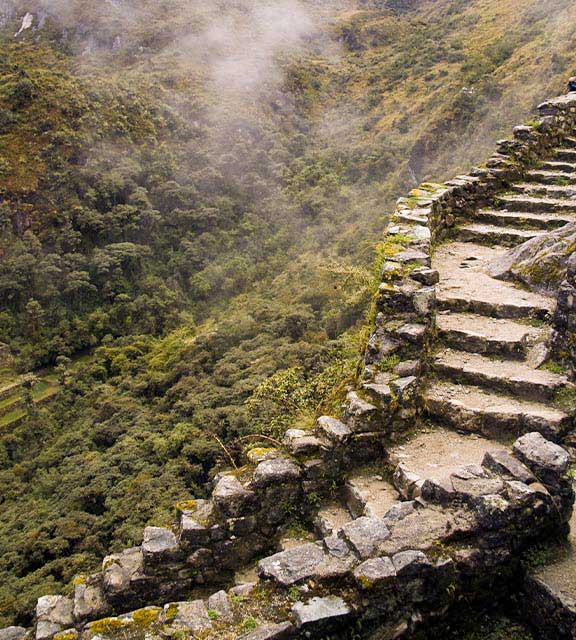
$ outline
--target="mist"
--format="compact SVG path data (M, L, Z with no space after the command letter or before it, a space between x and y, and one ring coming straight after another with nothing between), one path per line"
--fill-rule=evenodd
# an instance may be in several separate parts
M82 58L100 56L100 63L115 68L114 55L129 51L133 55L145 57L171 55L197 66L210 89L220 99L238 98L280 86L283 78L281 58L292 58L314 48L317 54L328 57L337 55L334 43L323 35L322 12L318 6L298 0L253 0L217 1L207 5L199 0L171 0L161 3L140 3L129 0L106 0L88 11L79 0L5 0L0 6L0 14L7 19L17 17L18 37L26 37L26 32L41 31L49 17L63 29L66 38L72 40L75 51ZM150 30L155 36L155 41L142 35ZM332 4L322 3L324 9Z

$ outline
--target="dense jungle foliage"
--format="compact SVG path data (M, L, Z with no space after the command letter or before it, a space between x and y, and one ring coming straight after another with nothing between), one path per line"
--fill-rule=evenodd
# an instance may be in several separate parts
M69 588L74 574L95 569L105 554L139 542L144 523L169 524L176 501L204 493L207 479L226 458L217 437L236 455L260 434L274 438L289 425L311 422L320 410L337 411L345 383L354 377L382 251L378 243L395 198L424 178L444 179L481 161L496 140L523 119L543 97L560 92L575 65L576 7L568 0L444 0L413 2L342 0L324 3L284 0L201 3L187 0L105 2L5 0L0 7L0 341L9 345L15 361L0 374L5 384L21 373L55 364L61 391L49 405L26 404L27 419L0 427L0 625L28 621L36 597ZM35 21L16 36L28 11ZM91 354L73 369L67 358Z

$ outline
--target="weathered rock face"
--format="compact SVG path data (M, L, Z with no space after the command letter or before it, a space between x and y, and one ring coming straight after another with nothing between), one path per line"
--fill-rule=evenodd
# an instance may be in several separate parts
M317 568L325 558L323 550L319 545L313 544L308 544L286 551L274 555L261 561L258 566L259 575L268 578L272 578L281 585L287 587L295 584L311 577Z
M298 629L313 626L316 633L325 625L330 625L337 621L339 623L343 621L351 615L352 611L348 604L341 597L335 596L330 596L326 597L317 597L313 598L306 603L296 603L293 608L293 612Z
M12 626L7 628L0 630L0 640L22 640L26 637L27 631L24 627Z
M206 606L202 600L194 600L196 601L173 603L164 606L163 619L168 628L172 633L182 631L200 632L211 627L211 623Z
M490 268L490 276L505 280L518 280L533 290L551 292L554 296L567 275L569 259L576 250L576 223L571 223L557 230L529 240L523 244L510 250L506 255L497 259Z
M221 478L214 489L213 496L214 501L223 514L229 517L237 517L245 513L247 508L254 503L255 499L254 493L245 489L236 477L232 475L228 475Z
M38 601L36 611L37 623L36 640L45 640L52 637L61 630L72 626L73 622L73 601L63 596L43 596Z
M103 588L102 579L102 574L99 573L77 581L75 585L74 600L74 616L75 620L93 619L105 614L108 608Z

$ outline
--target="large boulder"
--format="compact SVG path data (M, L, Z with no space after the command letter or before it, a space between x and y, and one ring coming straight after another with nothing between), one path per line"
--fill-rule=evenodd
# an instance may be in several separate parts
M569 257L576 251L576 223L571 223L561 228L530 240L512 249L494 261L490 267L489 272L491 276L499 279L521 282L533 290L556 293L566 277Z

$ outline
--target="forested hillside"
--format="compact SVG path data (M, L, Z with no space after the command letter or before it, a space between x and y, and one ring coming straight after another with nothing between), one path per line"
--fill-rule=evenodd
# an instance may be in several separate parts
M169 524L175 502L199 495L216 467L262 436L275 438L287 425L310 422L322 406L338 406L346 381L354 377L379 266L388 248L378 241L396 197L424 179L444 179L478 162L511 125L523 120L541 97L563 91L566 77L576 70L576 7L568 0L431 0L422 2L257 0L204 3L193 0L89 2L85 0L0 2L0 336L15 358L0 377L7 382L22 373L58 363L60 394L42 409L29 402L25 421L0 428L0 624L28 620L36 596L66 588L75 574L93 569L104 554L139 541L143 523ZM70 368L67 358L89 354L80 367Z

